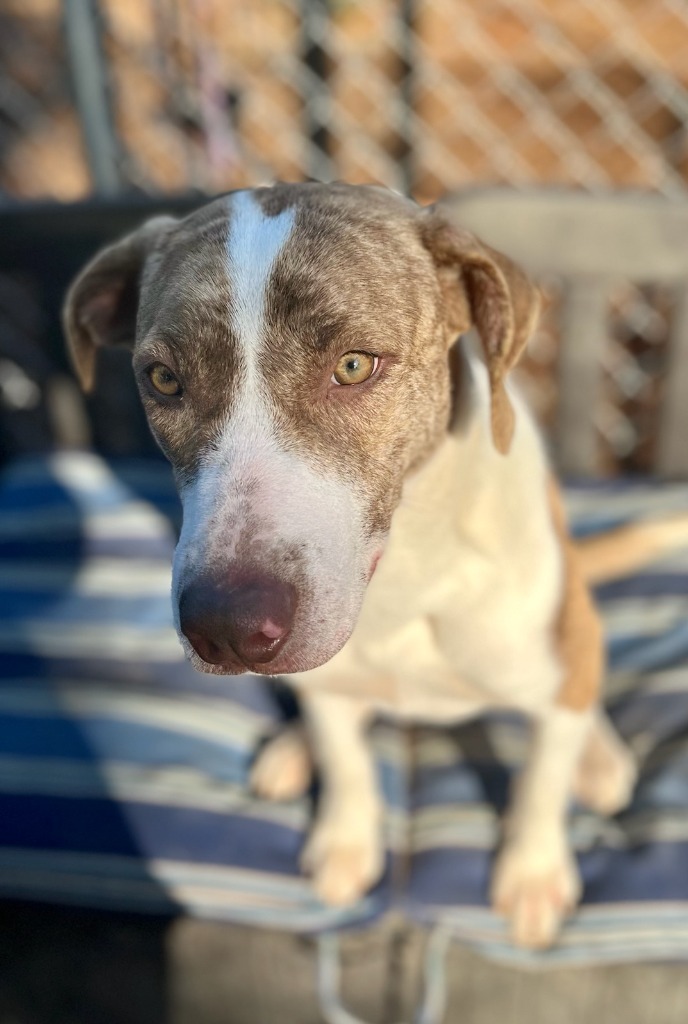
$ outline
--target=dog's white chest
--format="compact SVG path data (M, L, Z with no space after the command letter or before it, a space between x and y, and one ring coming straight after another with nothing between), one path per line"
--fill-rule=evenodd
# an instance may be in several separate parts
M423 591L422 609L415 615L404 617L405 604L416 588L401 588L398 573L389 566L369 591L358 626L349 642L326 666L295 677L296 685L308 690L335 692L368 701L380 712L404 719L444 722L469 718L491 707L536 708L551 699L560 682L560 670L553 648L550 620L558 582L556 567L541 558L539 568L533 569L528 551L523 553L522 569L517 560L510 573L468 552L452 551L451 573L429 572L431 582ZM410 564L405 565L407 582L415 576ZM531 584L525 593L522 578L529 574Z

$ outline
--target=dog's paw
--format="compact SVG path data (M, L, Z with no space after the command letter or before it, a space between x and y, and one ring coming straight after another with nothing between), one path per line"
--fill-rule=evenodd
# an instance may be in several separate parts
M262 798L278 801L285 801L298 798L307 792L312 780L313 767L310 753L303 730L299 725L287 728L268 741L257 757L250 776L250 785L253 792Z
M637 778L637 768L631 753L619 742L614 747L610 746L602 751L596 751L594 756L584 756L581 760L575 779L573 789L576 799L586 806L598 813L607 816L614 815L627 806L631 799Z
M580 878L573 857L564 849L548 854L536 853L515 843L506 845L498 856L494 870L491 888L491 902L495 909L509 919L512 938L517 946L532 949L549 948L555 941L564 919L577 905L581 892Z
M301 869L312 878L313 886L317 895L322 902L331 906L342 907L352 905L365 894L381 876L384 866L384 851L379 827L376 823L364 824L363 820L359 820L351 828L343 817L339 819L334 815L317 820L301 857Z

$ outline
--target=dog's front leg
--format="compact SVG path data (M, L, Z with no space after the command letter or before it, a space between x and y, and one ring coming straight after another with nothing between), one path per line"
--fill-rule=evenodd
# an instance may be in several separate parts
M372 754L365 735L370 713L369 705L352 699L329 694L304 694L302 703L322 784L322 790L315 822L302 856L302 867L313 876L315 891L323 901L332 905L348 905L360 898L381 875L385 861L381 830L381 806Z
M496 860L491 889L491 897L494 907L509 917L514 941L521 946L536 948L548 947L554 940L564 917L578 902L581 886L575 858L569 847L566 824L568 801L577 767L591 726L591 711L575 711L555 704L536 719L528 760L516 787L506 819L504 841Z

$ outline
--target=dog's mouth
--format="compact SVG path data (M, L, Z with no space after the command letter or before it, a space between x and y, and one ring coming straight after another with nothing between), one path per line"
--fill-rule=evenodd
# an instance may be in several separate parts
M376 571L383 553L383 549L381 549L375 553L371 561L367 582L370 582Z

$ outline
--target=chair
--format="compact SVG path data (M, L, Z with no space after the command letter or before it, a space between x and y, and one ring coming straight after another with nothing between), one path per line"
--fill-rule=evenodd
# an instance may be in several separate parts
M460 192L443 202L460 223L523 265L536 279L553 275L563 278L564 298L560 325L561 345L558 367L559 403L553 442L560 471L567 476L592 476L600 474L599 441L592 412L599 407L605 351L610 341L606 322L611 288L620 278L638 284L665 284L671 288L675 302L654 466L657 477L688 477L688 215L688 203L639 192L592 194L556 188L517 191L506 187L484 187Z

